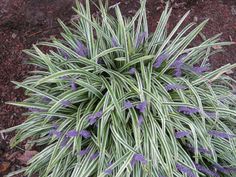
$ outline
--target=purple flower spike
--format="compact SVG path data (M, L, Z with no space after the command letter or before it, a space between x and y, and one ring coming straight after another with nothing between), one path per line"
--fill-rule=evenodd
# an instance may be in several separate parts
M78 131L74 130L71 130L67 132L67 136L70 137L77 137L78 135Z
M181 90L187 88L183 86L178 84L169 84L165 86L165 88L167 91L176 90Z
M91 154L90 160L94 160L99 156L99 152L94 153L92 156Z
M144 101L140 103L135 107L142 113L145 111L147 104L147 103L148 102Z
M195 167L201 172L208 175L215 177L220 177L219 174L215 173L217 172L212 171L205 167L201 165L197 164L195 164Z
M222 166L218 164L214 164L213 167L217 169L218 171L226 174L231 173L235 173L236 172L236 168L232 167L222 167Z
M89 131L85 130L81 130L79 133L80 136L86 139L91 137L91 133Z
M147 34L146 32L141 32L140 34L139 32L138 38L136 44L136 48L137 48L143 43L145 38Z
M184 174L185 174L189 177L196 177L196 174L195 176L191 169L181 164L177 163L176 166L177 170Z
M186 115L191 115L199 112L199 110L195 108L192 108L184 106L180 106L178 110L178 112L181 112Z
M193 67L191 70L197 74L203 74L201 73L205 72L209 70L209 68L205 66L203 67L199 66L197 67Z
M220 132L215 130L212 130L208 132L210 135L216 137L229 139L230 138L235 138L236 136L236 135L230 134L224 132Z
M169 57L168 56L166 53L164 53L159 56L157 58L154 64L153 65L154 68L159 68L164 61L165 60Z
M112 47L118 47L119 46L118 42L115 37L112 37L111 41L112 43Z
M81 56L84 57L88 56L88 50L83 43L78 40L77 39L76 45L77 43L76 53Z
M79 154L81 157L87 154L88 154L91 149L92 148L87 147L86 149L81 150Z
M125 109L129 109L133 107L133 104L129 101L125 101L124 103L124 107Z
M62 100L61 103L62 106L65 107L69 107L71 104L72 103L68 100Z
M110 175L112 174L112 169L106 169L104 172L105 174Z
M141 126L144 120L142 115L139 115L138 118L138 126Z
M131 166L134 167L134 165L138 162L143 163L141 164L146 164L147 162L147 161L143 155L141 154L134 154L134 155L131 161Z
M70 84L72 91L76 91L77 90L77 86L75 82L74 81L70 81Z
M135 68L131 68L129 71L130 76L131 75L134 75L136 71L136 69Z
M56 131L54 127L50 132L49 130L49 135L51 136L55 135L58 139L59 138L62 136L62 132L61 132L57 130Z
M175 137L178 139L182 138L191 134L191 132L189 131L179 131L175 133Z
M214 112L205 112L206 115L211 118L216 118L216 113Z

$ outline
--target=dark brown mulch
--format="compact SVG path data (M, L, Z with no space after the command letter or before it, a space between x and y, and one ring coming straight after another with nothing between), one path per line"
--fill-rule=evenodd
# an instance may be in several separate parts
M25 97L22 89L15 89L13 84L9 81L21 81L27 76L29 71L33 69L32 67L24 64L26 60L26 56L22 53L22 49L28 48L38 41L46 40L52 36L57 36L61 30L57 22L57 18L61 18L65 23L69 23L71 16L75 14L71 8L74 3L73 0L0 0L0 6L0 87L0 130L17 125L24 121L24 117L21 115L25 110L20 108L4 104L7 101L22 101ZM191 10L191 13L186 22L195 21L199 23L205 19L209 19L208 25L204 30L205 37L209 37L218 33L224 33L221 37L222 41L236 41L236 0L172 0L173 14L169 23L169 30L186 11ZM25 152L19 148L15 148L11 151L9 147L9 142L14 133L11 133L0 137L0 177L1 175L1 166L5 167L10 166L4 172L12 171L20 168L22 164L14 158ZM236 59L236 50L234 45L223 48L225 52L212 57L210 61L213 67L216 68L228 63L235 63ZM148 0L147 8L150 30L154 30L164 6L161 0ZM139 6L139 0L121 0L120 5L123 12L127 17L133 15ZM110 5L119 2L115 0L109 0Z

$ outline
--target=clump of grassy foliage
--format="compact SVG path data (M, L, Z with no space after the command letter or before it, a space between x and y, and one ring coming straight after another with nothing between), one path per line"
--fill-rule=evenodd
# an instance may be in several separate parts
M229 64L211 72L208 58L218 52L213 46L229 45L229 42L219 42L219 34L195 46L190 45L206 24L207 20L197 25L190 23L183 27L181 25L190 12L185 14L170 32L166 32L166 26L172 10L167 5L161 16L154 33L149 33L145 5L145 0L140 1L141 7L133 17L128 19L123 17L118 5L113 6L115 17L108 15L108 5L99 3L100 17L91 16L89 0L85 6L77 2L75 10L79 17L72 20L72 27L68 27L59 21L64 31L61 35L63 39L54 39L50 42L42 42L25 51L30 57L30 63L37 67L33 74L21 83L13 82L19 87L26 89L26 93L29 97L22 102L9 103L29 109L27 120L20 125L9 130L17 129L17 134L12 142L12 147L26 139L30 138L32 145L44 147L42 151L32 158L24 171L28 176L37 173L41 176L59 177L116 176L114 177L129 176L141 177L150 176L164 176L168 177L181 176L232 176L236 170L235 111L236 96L231 90L236 81L225 74L236 66ZM50 52L44 53L37 47L41 45L51 47Z

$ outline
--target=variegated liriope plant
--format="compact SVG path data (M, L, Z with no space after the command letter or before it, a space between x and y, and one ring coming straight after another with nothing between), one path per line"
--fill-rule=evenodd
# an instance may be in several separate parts
M12 143L12 147L28 138L33 145L44 148L29 161L29 165L23 171L29 176L36 173L41 177L101 177L105 176L124 177L164 177L179 177L186 176L190 177L207 176L234 176L236 171L236 137L235 133L236 111L236 97L233 92L234 80L225 74L234 68L236 64L228 64L213 71L209 70L208 58L219 51L214 46L230 45L230 42L219 42L219 34L206 40L197 46L193 46L192 42L206 24L207 20L196 26L193 22L179 28L189 13L185 14L176 25L171 32L167 33L166 28L171 12L171 8L166 7L161 16L154 34L149 34L145 5L145 0L140 1L141 7L133 17L128 19L123 17L117 4L111 8L115 11L114 17L107 14L108 5L99 3L100 16L95 18L91 15L89 1L87 0L84 6L77 2L75 10L79 17L74 19L70 28L59 21L64 31L61 35L63 39L52 39L52 42L42 42L25 51L31 58L29 63L37 67L33 74L21 83L14 82L17 86L26 89L27 100L20 102L8 103L28 108L28 119L20 125L6 131L17 129L17 135ZM37 47L41 45L48 46L51 50L45 54Z

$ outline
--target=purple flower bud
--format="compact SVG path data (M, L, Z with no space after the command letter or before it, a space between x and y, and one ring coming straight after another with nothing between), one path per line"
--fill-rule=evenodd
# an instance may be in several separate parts
M181 68L175 68L174 71L174 76L177 77L181 77L182 75L182 73Z
M224 132L220 132L215 130L212 130L208 132L210 135L216 137L229 139L230 138L235 138L236 136L236 135L230 134Z
M102 116L103 112L101 111L97 112L93 115L97 118L100 118Z
M197 74L202 74L204 72L209 70L209 68L205 66L203 67L199 66L197 67L193 67L191 70Z
M139 115L138 118L138 126L141 126L144 120L142 115Z
M125 109L129 109L133 107L133 104L129 101L125 101L124 103L124 107Z
M84 156L84 155L88 154L91 149L92 148L88 147L85 149L81 150L79 154L80 156Z
M182 61L185 57L186 59L186 56L189 54L185 53L183 54L182 54L179 56L178 57L171 66L171 67L180 68L183 66L184 62Z
M51 99L47 97L43 97L42 100L44 102L48 103L52 100Z
M62 106L65 107L69 107L71 104L72 103L68 100L62 100L61 103Z
M91 137L91 133L89 131L85 130L81 130L79 133L80 136L86 139Z
M199 149L198 147L198 151L201 153L205 154L212 155L212 152L210 150L203 148L200 147ZM193 152L195 152L195 148L191 145L189 144L187 145L189 150Z
M94 160L99 156L99 152L94 153L92 156L91 154L90 160Z
M77 137L78 135L78 131L74 130L71 130L67 132L67 136L70 137Z
M178 84L169 84L165 86L165 88L167 91L176 90L181 90L187 88L183 86Z
M195 176L191 169L181 164L177 163L176 166L177 170L181 172L183 174L185 174L189 177L196 177L196 174Z
M217 172L212 171L205 167L199 164L196 164L195 162L195 167L201 172L208 175L215 177L220 177L219 174L215 173Z
M146 32L141 32L140 34L139 32L138 38L136 44L136 48L138 48L143 42L147 34Z
M67 52L63 49L59 49L61 54L63 57L63 58L67 60L68 58L69 60L69 56Z
M134 167L134 165L138 162L143 163L141 164L146 164L147 162L147 161L143 155L141 154L134 154L134 155L131 161L131 166Z
M96 116L91 114L92 115L89 115L87 119L88 119L90 125L92 125L96 122L97 118Z
M175 133L175 137L178 139L182 138L191 134L191 132L189 131L179 131Z
M70 84L72 91L76 91L77 90L77 86L75 82L74 81L70 81Z
M69 143L69 137L65 136L64 135L62 142L61 140L60 146L63 147L69 146L68 141Z
M212 118L216 118L216 113L214 112L206 112L205 110L205 114L209 117Z
M112 47L118 47L119 45L119 44L116 38L114 37L113 36L111 40L112 44Z
M113 170L109 168L105 170L104 173L110 175L111 175ZM114 163L110 162L108 163L108 167L109 167Z
M89 56L88 55L88 50L83 43L78 40L77 39L76 45L77 43L76 52L77 54L83 57Z
M164 61L165 60L168 58L168 54L164 53L159 56L157 58L154 64L153 65L154 68L159 68Z
M38 108L28 108L29 111L32 112L36 113L41 112L42 112L44 111Z
M140 103L135 107L142 113L145 111L147 104L147 103L148 102L144 101Z
M199 110L195 108L192 108L184 106L180 106L178 110L178 112L181 112L187 115L191 115L199 112Z
M136 69L135 68L131 68L129 71L130 76L131 75L134 75L136 71Z

